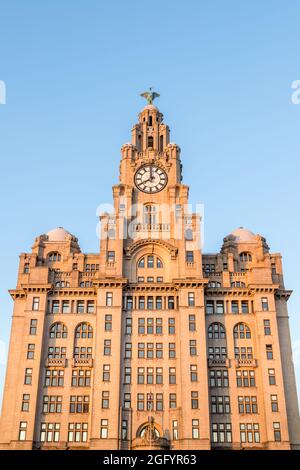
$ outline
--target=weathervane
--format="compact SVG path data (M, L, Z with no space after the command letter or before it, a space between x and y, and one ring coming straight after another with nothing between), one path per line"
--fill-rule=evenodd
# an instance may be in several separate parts
M148 104L152 105L154 100L155 99L161 95L157 93L153 91L152 92L153 88L151 87L149 87L149 92L144 92L140 94L140 96L146 99L148 103Z

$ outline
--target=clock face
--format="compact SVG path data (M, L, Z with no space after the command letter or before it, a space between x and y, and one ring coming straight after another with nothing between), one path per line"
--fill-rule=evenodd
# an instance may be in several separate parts
M168 180L166 172L155 164L149 164L143 166L138 169L136 173L134 178L135 184L139 190L143 191L143 192L151 194L156 193L162 190L166 185Z

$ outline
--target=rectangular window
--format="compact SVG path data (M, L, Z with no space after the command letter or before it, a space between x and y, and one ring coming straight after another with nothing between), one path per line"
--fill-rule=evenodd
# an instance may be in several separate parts
M186 251L186 262L191 263L195 262L194 261L194 252L192 251Z
M124 405L124 409L130 409L131 407L131 393L124 393L124 399L123 401Z
M211 427L212 433L212 442L215 443L231 443L232 441L232 436L231 423L212 423Z
M115 251L108 251L107 254L107 262L110 263L114 263L115 261Z
M104 355L106 356L110 356L111 354L111 340L109 339L105 339L104 342Z
M156 334L162 334L163 332L162 322L162 318L156 318Z
M144 411L144 400L145 402L144 394L142 393L138 393L137 396L137 410L140 411Z
M209 372L209 386L212 388L225 388L229 386L228 371L224 369L217 370L211 369Z
M35 344L28 344L27 347L27 359L34 359L35 348Z
M171 409L175 409L177 406L177 402L176 393L170 393L169 396L169 408Z
M111 292L107 292L106 295L106 306L111 307L109 306L113 306L113 293Z
M266 345L266 355L268 360L272 360L273 358L273 349L272 345Z
M249 370L236 370L237 387L255 387L255 371L253 370L247 371Z
M156 343L156 358L158 359L162 359L163 357L163 343Z
M128 310L132 310L133 308L133 297L131 296L127 296L126 299L126 309Z
M190 340L189 343L190 356L196 356L197 354L197 341L195 340Z
M176 347L175 343L169 343L169 358L172 359L176 357Z
M151 368L147 368L147 384L153 384L154 382L154 370L151 366Z
M70 302L66 300L63 300L62 305L62 313L69 313L71 312L70 307Z
M189 315L189 331L196 331L196 319L195 315Z
M172 367L170 368L169 369L169 384L176 384L176 368Z
M275 369L268 369L269 385L276 385Z
M27 272L28 274L30 270L29 269L29 263L25 263L24 265L24 269L23 272L27 274Z
M131 335L132 333L132 318L126 318L125 323L125 334L127 335Z
M77 302L77 310L76 310L78 314L85 313L85 302L80 300L78 301Z
M153 283L154 281L154 277L150 276L148 276L147 279L147 283Z
M154 322L153 318L147 318L147 334L153 334L154 332Z
M122 420L122 424L121 435L122 440L127 440L128 438L128 421L126 420Z
M161 296L157 296L156 299L156 308L157 310L161 310L162 308L162 298Z
M238 314L239 312L239 305L238 301L231 301L231 313L234 314Z
M190 378L191 382L197 382L198 380L197 365L190 365Z
M103 367L103 381L105 382L109 382L110 380L110 365L108 364L104 364Z
M219 299L216 303L216 314L224 314L224 301L220 300Z
M132 343L125 343L125 359L130 359L132 356Z
M37 333L37 326L38 320L36 319L31 319L30 322L29 335L36 335Z
M145 343L138 343L138 358L144 358L145 356Z
M249 308L248 301L242 301L241 304L242 313L244 314L248 314L249 312Z
M276 395L271 395L271 408L272 412L277 412L279 411L278 406L278 396Z
M260 438L259 425L258 423L241 423L240 426L240 442L243 443L258 443L260 442Z
M81 395L77 396L75 395L71 395L70 398L70 407L69 409L70 413L88 413L89 411L89 396L87 395Z
M161 393L157 393L156 396L156 411L163 411L163 394Z
M267 311L269 310L268 299L269 298L263 297L261 299L261 303L262 311Z
M194 409L198 409L199 407L198 391L192 391L191 394L191 408Z
M163 283L163 277L159 276L158 276L156 280L157 280L157 283Z
M156 370L156 384L163 384L163 368L157 367Z
M88 438L88 423L69 423L68 428L68 442L87 442Z
M32 310L36 311L39 310L40 300L40 298L38 297L33 297Z
M57 442L59 441L60 433L60 423L56 423L50 422L52 423L47 423L43 422L45 423L41 423L40 434L40 441L43 442Z
M188 306L190 307L194 307L195 305L195 294L193 292L189 292L188 295Z
M102 398L101 403L102 409L109 409L109 400L110 392L108 391L102 391Z
M139 318L138 321L138 333L141 334L145 334L145 318Z
M168 333L171 334L175 334L175 318L169 318L168 321Z
M214 314L214 301L210 300L211 301L206 301L206 314Z
M138 368L138 372L137 383L140 384L144 384L145 382L144 372L144 368L140 367Z
M22 411L26 412L29 411L30 396L29 394L23 394L22 401L21 411Z
M87 313L95 313L95 304L93 300L89 300L87 303Z
M140 276L138 276L138 280L137 278L138 283L143 283L144 281L144 277Z
M255 396L238 396L238 405L239 413L242 414L254 414L258 413L257 401L257 397Z
M269 321L269 319L265 319L264 321L263 319L264 329L264 335L267 336L271 335L270 319Z
M51 313L54 314L59 313L60 302L57 300L53 300L52 303Z
M105 331L111 331L112 329L112 315L108 314L106 315L105 316ZM127 334L129 333L124 332Z
M274 441L276 442L280 442L281 440L281 436L280 423L278 422L273 422L274 437Z
M193 419L192 422L192 438L195 439L199 439L200 435L199 432L199 420L197 419Z
M150 297L147 297L147 309L149 310L153 310L154 308L154 298L152 296L148 296Z
M124 384L131 384L131 367L125 367L124 376Z
M153 359L154 357L154 343L147 343L147 358L149 359Z
M168 299L168 309L169 309L173 310L175 306L174 300L174 296L169 296Z
M32 377L33 369L31 368L26 368L25 371L25 375L24 384L29 385L33 384L32 383Z
M44 386L47 387L63 387L64 385L64 370L60 369L46 369L45 372L45 379Z
M179 439L178 426L178 422L177 420L173 420L172 423L172 434L173 440L177 440Z
M139 298L139 308L140 310L144 310L145 308L145 297L141 296Z

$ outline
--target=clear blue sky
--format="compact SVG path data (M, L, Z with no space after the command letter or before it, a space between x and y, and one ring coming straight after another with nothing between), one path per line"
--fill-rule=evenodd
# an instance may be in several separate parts
M111 201L111 186L118 181L119 149L130 137L131 129L143 104L138 94L152 84L161 94L158 104L171 128L172 139L181 146L185 182L191 186L191 201L205 203L205 252L219 251L224 236L240 225L266 236L272 251L283 253L286 287L294 290L289 306L293 339L297 355L297 376L300 383L300 323L299 308L300 294L299 205L300 107L291 103L291 83L300 78L300 40L299 27L300 5L298 1L228 1L170 0L145 2L129 0L77 1L2 0L0 10L0 79L6 82L8 103L0 105L1 211L0 251L1 256L0 287L1 340L8 345L12 302L6 290L15 286L19 253L29 251L35 236L61 225L78 236L83 252L98 251L96 208L98 204ZM6 367L1 364L1 382Z

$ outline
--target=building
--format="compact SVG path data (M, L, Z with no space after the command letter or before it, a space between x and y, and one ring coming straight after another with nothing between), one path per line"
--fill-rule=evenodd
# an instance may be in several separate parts
M265 239L241 227L225 237L220 253L202 254L200 240L201 217L187 212L188 186L182 183L182 169L179 146L170 142L169 128L163 121L163 115L152 102L156 95L151 91L145 95L148 101L132 131L132 142L122 146L119 183L113 187L113 212L101 214L100 253L82 254L77 238L62 228L58 228L36 238L31 253L21 253L17 285L10 293L15 300L1 423L1 449L205 449L232 448L287 449L300 447L299 415L286 302L292 292L285 290L280 253L271 254Z

